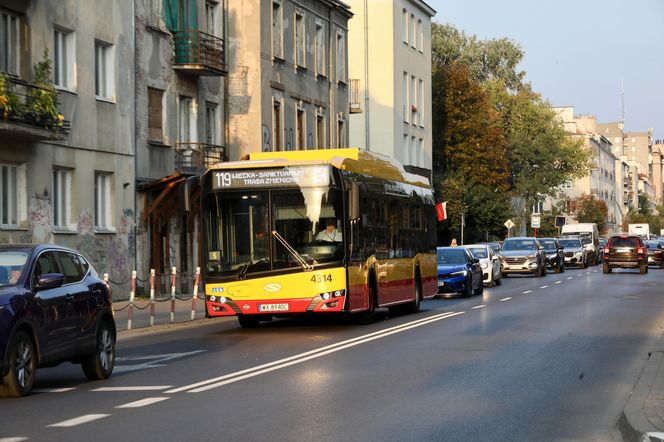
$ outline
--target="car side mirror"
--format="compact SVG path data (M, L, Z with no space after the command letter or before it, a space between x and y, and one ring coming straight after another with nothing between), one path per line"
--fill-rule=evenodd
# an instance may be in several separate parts
M480 262L479 259L475 259L475 258L470 261L474 264L478 264Z
M63 285L65 277L62 273L50 273L48 274L43 274L38 277L37 283L35 287L36 290L41 290L57 288Z

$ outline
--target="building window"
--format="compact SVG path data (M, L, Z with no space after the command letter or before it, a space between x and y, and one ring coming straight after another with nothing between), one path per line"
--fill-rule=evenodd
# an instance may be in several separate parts
M272 47L273 57L283 59L283 13L281 0L272 0Z
M72 171L68 169L53 169L53 189L52 196L53 218L53 223L54 227L62 229L70 229L71 219L70 214L72 210L71 204L72 180Z
M318 108L316 112L316 136L317 144L316 148L319 149L326 148L325 137L325 114L323 108Z
M110 45L99 41L95 41L95 95L99 98L105 98L111 100L114 98L115 91L114 88L114 65L112 56L113 47Z
M75 85L75 40L73 32L58 28L54 28L54 49L53 53L54 59L53 69L54 73L54 84L59 87L69 89L74 89Z
M206 29L209 34L216 36L221 36L217 18L218 4L217 2L207 0L205 3L206 23Z
M301 104L298 103L295 107L295 150L306 150L307 146L305 143L306 141L306 134L307 130L306 125L306 121L304 113L304 109Z
M406 123L410 121L409 98L408 93L409 79L409 75L407 72L403 72L402 92L403 108L403 118Z
M417 41L417 49L421 52L423 52L423 41L424 37L423 24L422 20L418 20L417 33L418 36Z
M425 107L424 98L424 81L420 79L419 82L419 86L418 90L419 94L418 105L418 115L419 123L420 127L424 127L424 111Z
M411 123L416 126L418 123L417 119L418 115L418 107L417 97L418 93L416 88L417 80L415 76L411 76L410 90L411 114Z
M537 214L541 214L543 211L543 202L540 201L540 202L535 203L532 207L532 212L530 213Z
M193 117L193 99L185 96L180 96L179 101L178 138L180 143L188 143L194 141L192 132L191 130L192 126L191 122Z
M218 106L213 103L207 103L206 108L206 126L205 139L207 144L214 145L219 145L219 135L217 113Z
M112 221L111 216L112 212L111 195L111 174L102 172L95 172L95 202L94 223L95 229L102 230L112 230Z
M299 11L295 13L295 65L302 68L306 67L306 41L305 18L303 13Z
M324 24L317 22L316 25L315 43L316 59L316 74L318 75L325 76L326 74L325 64L326 58L326 46L325 29Z
M337 34L337 79L339 82L346 83L346 56L345 35L343 31L338 31Z
M337 126L337 147L339 148L348 147L344 145L347 143L345 141L345 119L342 113L340 113L338 117Z
M19 57L20 51L19 28L19 21L17 16L4 11L0 11L0 71L15 75L19 75Z
M418 158L418 162L417 160L416 165L419 167L424 167L424 156L425 158L424 151L424 139L420 138L419 141Z
M410 43L411 47L415 48L416 47L417 39L417 32L415 15L411 13L410 20L410 33L411 31L410 39Z
M401 160L403 164L409 164L409 160L410 154L409 145L410 137L408 134L404 134L403 145L403 151L401 156L402 158Z
M283 151L282 125L282 112L281 103L278 99L273 99L273 116L272 120L273 127L274 151Z
M0 227L16 227L18 223L18 210L17 206L18 196L18 178L17 165L0 164Z
M163 128L162 105L163 91L161 90L148 87L148 140L163 143Z
M409 30L409 15L406 9L402 9L402 29L403 41L404 43L408 44Z
M406 164L416 165L417 163L417 156L418 144L417 139L414 135L411 139L411 144L410 149L411 147L410 156L410 161Z

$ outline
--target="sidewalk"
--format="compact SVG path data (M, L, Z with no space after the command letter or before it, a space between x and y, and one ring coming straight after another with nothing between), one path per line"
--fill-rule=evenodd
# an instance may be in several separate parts
M631 442L645 442L649 441L658 442L664 441L664 336L658 342L655 349L648 358L625 408L618 422L618 428L624 440Z
M134 302L131 327L132 329L150 327L151 323L150 312L150 300L136 299ZM128 330L128 321L130 308L128 299L121 301L114 301L113 305L115 312L115 317L116 327L118 331ZM192 304L192 299L182 300L176 298L173 313L173 323L191 322ZM171 323L171 300L169 300L154 303L154 325L162 325ZM205 318L205 302L200 298L196 300L196 307L194 317L195 320Z

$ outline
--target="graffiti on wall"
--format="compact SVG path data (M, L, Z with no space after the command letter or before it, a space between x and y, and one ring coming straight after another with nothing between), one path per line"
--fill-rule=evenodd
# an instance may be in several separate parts
M78 225L77 229L80 234L89 234L93 233L94 227L93 219L91 214L88 209L84 209L79 215L78 221Z
M47 193L45 191L43 195L34 194L30 201L29 210L29 221L32 234L31 241L35 243L53 243L53 236L50 217L51 209L50 199Z
M264 124L262 126L262 151L264 152L268 152L271 150L270 147L271 144L270 139L270 130L268 126Z

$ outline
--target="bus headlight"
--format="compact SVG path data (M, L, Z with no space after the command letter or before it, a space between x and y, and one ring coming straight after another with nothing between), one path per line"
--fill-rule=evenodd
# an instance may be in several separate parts
M330 299L331 296L329 292L326 292L321 295L321 296L323 300L327 300Z

